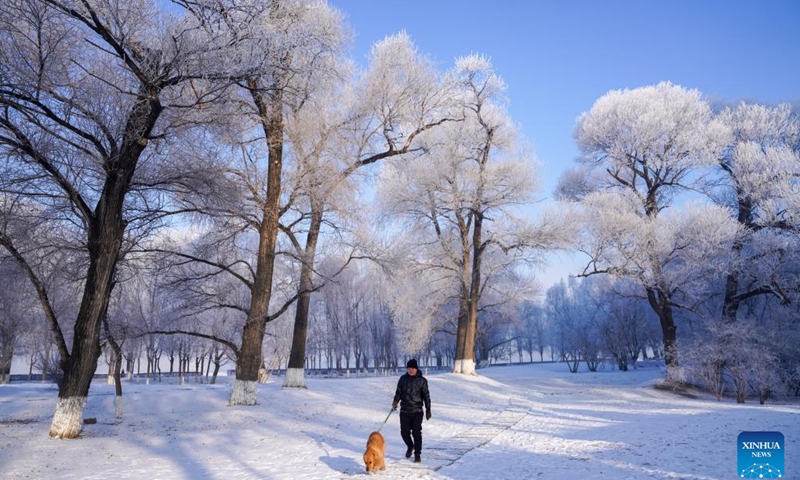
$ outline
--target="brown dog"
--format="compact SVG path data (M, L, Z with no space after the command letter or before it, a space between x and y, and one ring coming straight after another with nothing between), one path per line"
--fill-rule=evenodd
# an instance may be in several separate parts
M385 440L379 432L375 431L370 434L363 457L365 464L367 473L379 470L385 470L385 463L384 459L385 453Z

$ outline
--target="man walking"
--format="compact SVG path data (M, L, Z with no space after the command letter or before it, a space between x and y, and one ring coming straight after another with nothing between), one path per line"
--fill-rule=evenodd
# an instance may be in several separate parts
M418 368L417 359L412 359L407 362L407 373L401 376L398 383L392 406L395 410L400 404L400 418L401 436L407 447L406 458L410 458L413 451L415 464L421 462L423 404L425 409L425 418L430 421L431 415L431 404L427 381L422 375Z

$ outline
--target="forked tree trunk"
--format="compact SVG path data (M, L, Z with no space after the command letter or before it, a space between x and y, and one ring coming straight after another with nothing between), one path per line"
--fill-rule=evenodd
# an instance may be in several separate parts
M738 268L734 268L727 273L725 293L722 306L722 321L724 325L736 322L738 312L742 301L751 296L773 293L772 289L759 289L741 294L739 292L739 273ZM756 226L753 221L753 202L745 193L740 186L737 186L738 209L737 220L742 227L749 230L755 230ZM736 238L732 246L733 256L738 259L741 258L744 245L741 238Z
M475 348L478 326L478 307L480 296L482 255L485 249L482 238L482 231L483 213L480 209L482 205L474 205L471 214L473 222L471 244L472 248L471 269L468 293L466 331L464 332L463 347L460 357L457 353L455 372L464 374L475 375ZM494 132L491 128L486 131L487 136L478 161L481 182L488 162L493 141ZM479 182L475 197L479 201L483 201L484 197L483 183ZM477 111L478 119L484 129L488 128L481 116L480 107ZM467 266L469 257L465 256L463 269ZM462 246L465 238L464 231L462 227Z
M128 117L124 138L118 156L107 160L105 167L108 172L102 192L93 216L89 219L87 241L89 256L89 265L82 299L74 329L72 350L68 357L60 359L64 375L59 387L58 400L49 435L55 438L76 438L82 429L82 416L92 378L95 372L101 352L99 341L102 322L106 316L126 223L123 216L123 206L138 160L146 145L146 141L162 110L156 89L143 87Z
M481 269L481 263L483 250L482 233L482 216L479 212L472 217L474 222L472 244L473 248L470 284L467 305L467 319L463 342L463 351L461 357L457 356L454 372L471 375L476 375L475 351L478 321L478 305L480 297Z
M213 384L217 384L216 383L217 376L221 366L221 362L217 359L215 357L214 362L214 369L209 383L213 385Z
M94 246L90 245L90 252L93 248L102 252L92 256L83 299L76 323L72 350L65 362L62 358L62 367L64 374L59 390L56 411L51 425L50 436L57 438L76 438L82 429L82 416L89 389L101 352L99 341L101 323L106 314L112 286L113 276L122 236L121 224L117 229L119 235L104 235L105 242L97 242Z

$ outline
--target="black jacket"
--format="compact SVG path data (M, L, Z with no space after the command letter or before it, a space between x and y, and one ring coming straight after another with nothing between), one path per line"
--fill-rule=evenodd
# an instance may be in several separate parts
M423 403L426 410L430 410L430 398L427 381L418 370L416 376L412 377L407 373L401 376L399 380L394 398L395 402L400 401L400 409L401 413L418 413L423 411Z

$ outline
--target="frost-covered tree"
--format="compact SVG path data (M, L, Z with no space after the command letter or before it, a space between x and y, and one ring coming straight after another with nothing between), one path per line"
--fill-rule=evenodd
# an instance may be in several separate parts
M727 390L734 392L738 401L743 402L750 389L755 390L761 401L781 390L781 382L790 377L794 347L786 349L787 332L794 330L785 323L792 315L798 275L797 200L797 180L800 167L797 144L800 133L800 124L788 105L771 106L743 103L720 111L717 118L731 130L730 142L719 158L718 169L708 178L707 191L714 202L727 208L740 227L740 233L731 245L728 270L717 288L719 299L699 327L701 331L690 343L691 362L689 372L720 398ZM740 332L759 331L752 339Z
M551 347L558 352L559 359L566 362L570 372L576 373L584 354L584 342L587 331L592 328L593 319L597 312L585 299L579 299L581 292L576 291L579 282L574 279L570 279L568 284L563 281L549 288L545 295L544 307L552 332L551 339L552 343Z
M372 301L375 292L373 287L374 273L368 264L360 264L348 269L326 285L322 292L325 308L325 317L328 324L330 336L334 352L334 363L330 367L349 376L355 360L356 371L367 356L366 352L369 348L368 343L370 339L368 325L371 317ZM333 266L337 263L329 260L327 266Z
M517 344L520 351L527 351L529 355L529 361L534 362L533 358L534 352L539 352L540 361L543 361L543 357L544 349L547 345L545 322L545 315L541 305L534 303L530 301L526 301L520 306L518 315L520 319L520 324L517 328Z
M635 367L641 352L645 351L649 341L658 340L660 335L655 323L652 318L652 314L640 292L641 286L629 281L620 280L614 281L610 278L594 277L593 290L591 300L594 305L601 313L597 321L597 325L603 351L612 357L621 371L627 371L629 366Z
M797 230L800 214L798 196L798 177L800 173L800 153L797 146L800 139L800 122L787 104L771 107L743 102L732 108L727 108L719 114L719 119L732 130L731 142L719 160L720 179L713 183L712 196L717 203L727 206L742 227L743 233L732 246L734 256L731 268L726 277L722 311L722 321L728 323L736 321L742 302L759 295L773 295L782 305L791 301L787 290L793 290L797 282L790 258L796 251L786 233Z
M231 405L254 405L256 401L255 385L262 362L261 352L266 324L280 315L290 303L270 315L277 240L281 213L281 194L286 106L302 102L306 94L305 90L314 77L320 65L331 60L343 40L340 13L324 4L307 2L273 2L268 15L254 20L263 21L265 26L280 33L277 47L274 42L262 51L272 63L273 69L269 73L247 77L247 90L252 99L253 112L263 133L261 140L266 142L267 154L244 158L241 168L231 171L232 179L243 184L248 197L255 200L247 211L250 216L247 221L257 229L259 240L251 292L251 299L242 335L240 353L237 358L237 373L231 396Z
M726 210L700 206L665 219L662 212L673 205L676 197L685 189L691 188L705 168L714 164L728 142L729 130L720 122L713 121L711 109L698 92L668 83L653 86L610 92L599 99L590 110L579 117L574 136L583 155L580 159L581 169L563 177L559 188L561 193L582 201L587 210L587 234L581 248L591 257L583 275L607 273L632 279L643 287L649 304L658 317L661 326L668 381L679 381L676 322L674 311L682 293L692 294L685 279L697 279L697 270L714 264L714 254L733 239L737 228L730 224Z
M489 311L482 314L478 327L477 340L478 362L481 367L488 365L494 360L510 357L512 349L512 345L517 339L514 328L518 320L508 315L507 312L495 311Z
M781 387L785 385L781 378L780 357L783 353L781 335L779 331L768 327L771 319L758 318L753 314L732 323L714 323L702 339L697 339L697 344L690 351L691 364L688 372L714 393L719 401L726 391L732 391L738 403L744 403L748 395L755 394L762 404L770 397L781 395ZM753 331L758 331L759 335L752 335Z
M619 369L627 372L629 365L635 368L641 352L645 349L649 339L656 338L657 330L653 331L652 324L641 301L626 298L615 295L609 300L609 307L605 321L601 323L600 329L603 337L605 350L610 353L615 360Z
M369 67L353 88L346 86L329 92L315 101L314 106L291 112L287 132L296 160L295 181L290 195L295 202L296 215L288 215L282 219L283 230L289 237L301 261L301 266L291 359L284 383L284 387L305 387L304 370L310 298L312 294L316 252L324 226L341 234L343 218L358 212L351 208L354 197L352 177L362 169L387 158L407 155L421 150L418 137L451 119L451 100L448 85L444 85L432 63L420 54L407 34L402 32L376 43L372 48ZM305 244L301 243L295 229L305 230Z
M27 285L25 275L13 259L0 255L0 278L4 284L0 292L0 384L9 383L11 366L15 353L21 350L25 333L31 331L35 321L36 301Z
M424 350L428 344L432 333L451 320L443 316L441 312L448 312L452 298L452 279L439 274L435 269L417 268L413 263L404 268L393 271L390 280L390 289L387 295L393 340L396 347L396 354L412 356Z
M287 312L298 296L284 296L288 282L274 282L281 273L279 238L281 216L294 204L284 201L284 167L291 159L285 138L289 112L301 109L314 94L317 87L329 80L332 68L339 60L339 50L345 38L341 14L323 2L296 0L265 2L252 0L244 2L180 2L196 17L202 20L202 29L212 33L242 40L224 56L226 62L245 61L250 67L234 88L212 77L196 83L192 92L200 99L214 99L194 113L206 122L195 137L205 148L200 153L205 157L215 158L215 178L211 189L185 189L178 200L186 211L198 212L204 220L189 248L171 252L175 263L195 262L191 283L198 284L197 279L226 276L239 286L226 297L217 291L207 292L216 308L228 308L241 317L240 341L227 345L236 357L236 378L232 386L231 405L255 405L259 374L264 362L262 350L267 324Z
M370 338L370 351L374 367L376 373L380 371L387 372L390 367L394 366L397 355L397 348L394 331L392 327L392 311L389 304L390 293L386 279L382 276L373 279L375 288L371 302L372 306L367 322L366 328Z
M515 214L516 207L531 203L535 180L531 157L519 148L514 127L503 105L504 82L494 71L488 59L478 54L458 59L451 76L458 87L463 120L445 125L427 140L430 150L428 155L405 161L400 165L391 162L382 173L381 193L385 212L400 216L408 223L406 229L413 246L411 277L430 278L434 283L425 286L429 293L424 304L440 309L450 298L458 301L455 372L469 374L475 373L475 346L481 297L493 270L487 260L508 265L530 258L531 252L551 248L558 243L558 232L549 228L545 220L539 225L530 224ZM434 312L429 307L426 314L408 315L426 318Z
M16 0L2 3L0 98L4 113L0 119L0 149L7 162L2 175L3 191L28 197L48 213L50 221L71 234L75 249L81 251L85 262L83 292L69 349L54 310L48 306L40 282L31 275L57 341L63 374L50 435L57 438L74 438L79 434L88 388L101 352L99 340L118 266L132 239L148 233L168 211L162 192L190 177L188 170L202 178L203 163L166 162L154 145L165 145L187 121L184 112L202 100L192 94L193 80L239 78L253 67L229 50L245 39L212 31L204 20L193 15L178 17L162 15L155 2L140 0L125 2L54 0ZM12 248L21 251L11 238Z
M689 203L682 211L675 210L653 217L642 215L637 200L614 192L601 192L588 196L584 202L587 209L586 229L581 248L593 255L587 274L604 272L633 281L644 290L643 295L659 320L669 381L677 380L677 325L675 319L675 309L694 311L698 304L706 300L711 281L726 270L730 260L729 249L739 232L737 223L730 218L727 209L713 205Z

